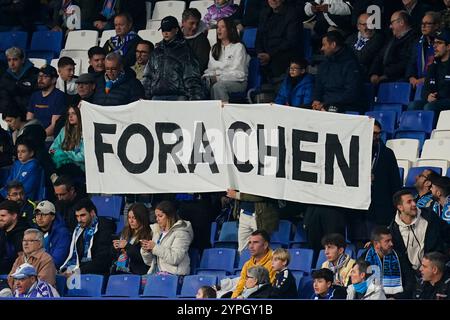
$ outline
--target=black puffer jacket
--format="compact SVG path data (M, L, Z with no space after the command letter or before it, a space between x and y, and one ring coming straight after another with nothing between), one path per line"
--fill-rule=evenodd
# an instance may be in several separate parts
M9 69L4 73L0 79L0 112L5 112L6 108L11 100L15 101L25 116L31 94L37 89L37 80L39 69L35 68L30 61L26 60L25 64L19 74L15 74Z
M155 49L152 53L147 67L144 73L144 85L146 98L150 99L154 96L184 96L189 100L203 100L205 91L202 85L199 64L192 50L187 44L186 40L179 36L170 42L162 41L157 44Z
M140 81L135 78L132 73L129 72L127 67L125 70L125 74L124 78L120 83L113 86L108 94L105 91L105 86L106 84L105 77L103 76L98 77L96 81L96 87L94 95L92 101L92 103L104 106L109 106L122 105L130 103L138 100L144 98L144 89Z

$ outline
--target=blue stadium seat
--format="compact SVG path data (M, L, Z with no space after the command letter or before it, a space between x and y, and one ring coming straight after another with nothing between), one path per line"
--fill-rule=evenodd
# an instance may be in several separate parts
M22 49L26 52L27 46L27 40L28 36L27 32L19 31L12 31L10 32L0 32L0 51L2 56L2 60L6 59L4 52L9 48L14 47L18 47Z
M255 46L256 40L257 28L251 27L246 27L248 28L244 28L243 32L242 41L246 48L249 54L253 55L254 53L255 55Z
M54 58L58 57L62 48L63 34L62 32L50 31L37 31L33 33L30 48L27 55L31 58L41 58L46 59L48 63Z
M379 87L376 104L396 104L407 105L409 104L412 90L412 86L407 82L388 82L384 83L381 83Z
M368 116L375 119L380 122L382 127L382 131L388 133L390 137L393 134L395 130L396 119L396 115L394 111L369 111L364 114Z
M350 115L360 115L360 113L356 111L345 111L345 114Z
M241 253L238 258L238 262L237 267L235 270L235 272L239 270L242 270L243 266L251 257L251 256L250 252L248 248L245 248Z
M237 221L229 221L223 223L220 231L219 234L218 240L214 242L214 247L227 248L237 249L238 245L238 226Z
M124 199L122 196L115 195L111 196L92 196L91 200L97 208L97 215L99 216L108 217L114 220L114 221L118 221L123 211L124 205Z
M303 227L303 224L300 222L296 227L296 229L293 240L291 241L290 242L290 248L299 248L303 245L307 243L307 240L305 231Z
M414 97L414 101L422 100L421 93L422 93L423 85L424 84L418 84L416 87Z
M402 183L404 180L404 168L400 167L399 168L399 172ZM403 183L402 184L403 186Z
M145 286L144 291L141 297L150 297L157 298L155 297L166 298L175 298L177 294L178 282L178 276L174 275L149 275Z
M80 276L79 289L68 289L65 296L72 297L101 297L102 293L104 278L102 275L90 274L84 274Z
M189 256L190 260L190 274L195 274L195 272L199 265L200 261L200 253L199 249L192 247L190 247L188 251Z
M296 281L296 285L297 289L299 288L302 277L303 279L304 273L301 271L291 271Z
M314 250L310 249L298 248L300 249L289 249L290 257L291 255L291 260L289 265L289 269L292 270L302 271L305 273L309 274L311 271L313 260L313 251Z
M0 279L7 280L8 276L7 274L2 274L1 276L0 274Z
M438 167L424 166L420 167L413 167L409 169L405 184L405 187L408 188L414 188L415 178L416 176L420 174L426 169L431 169L438 173L440 176L442 173L442 168Z
M109 277L105 294L102 296L109 297L138 297L139 295L141 281L141 277L138 275L121 274L119 275L112 275Z
M281 220L280 219L278 228L271 236L270 243L271 247L274 245L280 245L285 248L289 248L290 237L292 230L292 224L290 221L286 220Z
M56 277L56 288L60 296L65 296L67 285L66 287L67 280L65 276L63 275L57 274Z
M218 229L217 221L216 223L215 221L211 223L210 236L210 241L211 247L214 247L214 244L217 239L217 234L218 232L217 227Z
M405 111L401 114L400 119L399 127L396 132L403 131L421 131L426 133L429 135L433 129L434 121L434 115L435 115L434 111L428 111L419 110L415 111Z
M199 288L203 286L213 286L217 284L217 276L190 275L184 277L179 298L194 298L196 295Z
M427 135L425 132L413 131L399 131L395 133L394 138L395 139L414 139L419 140L419 149L421 152L424 143L426 139Z
M301 279L298 290L300 300L301 299L311 299L314 294L313 284L313 280L312 277L308 276L305 276Z
M116 234L120 234L123 229L125 226L125 215L121 215L120 214L118 222L117 220L116 223Z
M246 102L251 103L251 94L259 92L261 86L262 78L260 70L260 65L259 61L256 57L252 57L249 63L247 90L245 92L233 93L230 94L229 97L230 102Z
M450 167L447 169L446 176L450 178Z
M220 248L212 248L210 249L205 249L202 254L200 262L200 266L197 270L197 274L200 271L210 270L215 271L225 271L232 275L234 269L234 265L236 257L236 249Z
M402 112L403 112L403 108L402 105L398 104L378 104L373 107L373 111L394 111L395 113L395 124L397 127L398 122Z
M371 107L374 105L375 101L375 88L373 84L369 82L370 83L364 83L364 92L366 99L367 104L370 108Z

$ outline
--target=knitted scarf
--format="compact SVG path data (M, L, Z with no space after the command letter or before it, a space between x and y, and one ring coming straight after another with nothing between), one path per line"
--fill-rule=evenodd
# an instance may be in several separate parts
M39 281L35 282L30 289L26 293L20 294L16 291L15 297L24 298L28 297L33 298L38 298L43 297L41 298L50 297L55 297L55 295L53 291L51 286L47 283L39 280Z
M69 256L66 261L61 268L61 270L70 266L79 266L80 262L88 262L92 260L92 248L95 234L98 230L98 218L99 217L95 216L90 226L85 229L78 225L75 229L72 237L72 241L70 247L70 251ZM83 245L84 250L82 258L78 257L78 253L76 249L76 244L78 239L83 232L84 230L83 241Z
M359 31L358 33L358 37L357 41L354 45L355 50L360 51L363 49L366 44L370 39L371 38L366 38L362 37L361 33Z
M115 87L121 84L126 80L125 71L122 71L115 80L110 80L105 74L105 90L106 94L109 94L110 90Z
M325 296L321 296L318 294L314 294L312 298L312 300L329 300L333 299L334 295L335 289L336 288L330 287L328 291Z
M110 41L113 47L112 47L114 52L118 53L123 56L126 55L129 49L129 45L132 40L133 40L138 36L136 32L132 31L131 31L121 39L119 36L113 36Z
M442 219L449 224L450 224L450 196L448 196L447 199L446 203L442 208L441 206L439 202L440 201L436 201L433 206L433 211Z
M391 254L383 257L383 261L381 261L373 246L368 251L365 259L370 265L374 265L379 267L382 285L386 294L390 295L403 292L400 263L397 255L394 249Z
M328 262L328 266L327 268L331 270L333 272L334 276L335 282L344 283L344 279L341 279L341 277L339 271L348 261L350 258L350 256L344 253L339 256L336 267L332 262Z

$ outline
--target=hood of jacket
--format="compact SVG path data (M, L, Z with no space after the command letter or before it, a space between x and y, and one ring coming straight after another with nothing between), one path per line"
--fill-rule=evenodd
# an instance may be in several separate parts
M8 68L7 73L11 75L14 79L19 80L21 79L28 70L34 67L34 66L28 59L26 60L25 60L24 64L19 74L14 74L10 68Z
M177 231L184 231L188 233L191 239L193 239L194 235L192 226L190 222L185 220L179 219L168 231L166 235L166 236L170 233ZM151 225L151 227L152 231L156 234L161 234L162 232L158 224L156 223Z

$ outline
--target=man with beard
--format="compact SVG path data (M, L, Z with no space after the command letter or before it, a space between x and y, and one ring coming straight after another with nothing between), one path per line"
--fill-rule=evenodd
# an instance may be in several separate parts
M436 172L430 169L426 169L415 177L415 187L418 193L415 199L416 204L418 208L422 208L427 207L433 208L435 202L431 190L432 184L432 180L440 176Z
M136 63L130 68L136 73L136 77L139 81L143 82L143 77L144 71L147 65L150 55L154 48L154 44L151 42L146 40L142 40L138 42L136 49Z
M19 218L20 209L16 201L6 200L0 203L0 274L8 274L10 271L18 255L18 253L23 251L22 242L24 232L29 226Z
M11 181L7 186L7 199L15 202L20 206L19 218L31 226L34 224L34 210L36 206L34 202L30 200L25 198L25 193L24 188L21 182L17 181Z
M450 178L446 177L441 177L439 176L432 180L432 184L431 191L434 200L436 201L433 207L434 212L444 221L448 224L450 224Z
M54 135L54 130L56 122L58 119L64 112L67 105L65 94L55 87L58 75L56 69L50 65L46 65L40 69L38 80L38 85L39 91L33 93L30 99L27 116L27 120L33 119L37 119L41 122L45 129L47 137L50 137Z
M64 221L70 232L73 232L78 223L76 219L75 214L74 206L79 200L83 198L81 194L78 194L73 181L69 177L65 176L60 176L53 184L55 196L57 198L56 205L56 210Z

